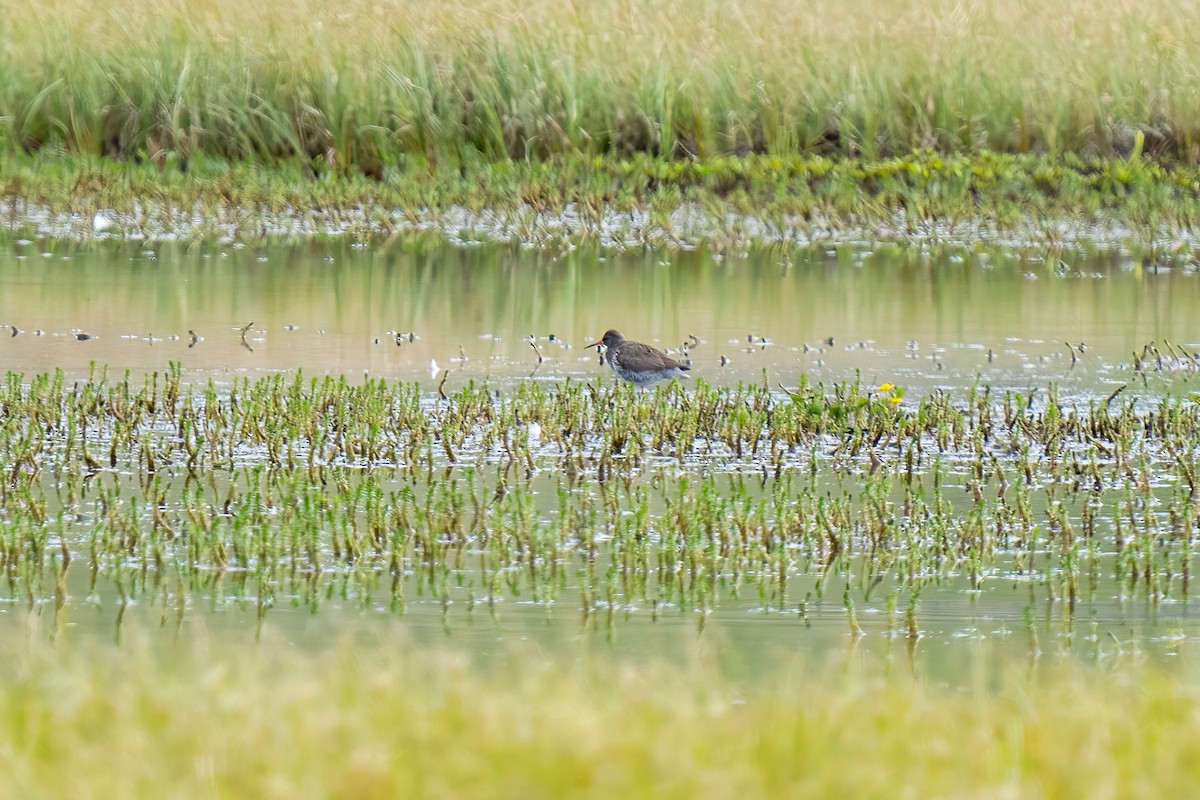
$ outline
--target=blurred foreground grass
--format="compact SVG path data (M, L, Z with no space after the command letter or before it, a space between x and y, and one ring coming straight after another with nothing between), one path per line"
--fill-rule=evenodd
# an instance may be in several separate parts
M201 645L201 637L178 650L140 644L75 651L64 641L56 647L22 646L0 671L0 771L12 797L457 797L921 797L1093 797L1186 796L1200 782L1200 690L1193 674L1146 666L1119 654L1101 666L1076 662L991 664L965 687L946 688L912 676L902 664L864 666L853 654L817 668L784 663L769 677L746 686L724 680L700 657L689 666L597 660L568 663L527 651L490 667L395 642L309 654L276 640L251 650Z

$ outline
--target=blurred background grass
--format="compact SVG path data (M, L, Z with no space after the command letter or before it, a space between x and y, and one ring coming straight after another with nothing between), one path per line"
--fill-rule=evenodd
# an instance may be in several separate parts
M850 0L843 3L779 0L531 0L361 0L280 2L129 0L106 4L61 0L31 4L0 0L0 140L29 151L45 148L185 165L198 152L229 159L292 159L380 177L388 165L634 154L680 158L752 153L887 157L927 148L942 152L1072 153L1085 157L1124 156L1138 151L1167 161L1197 162L1200 99L1200 4L1175 0L1106 3L1102 8L1060 0L1039 3L948 0Z

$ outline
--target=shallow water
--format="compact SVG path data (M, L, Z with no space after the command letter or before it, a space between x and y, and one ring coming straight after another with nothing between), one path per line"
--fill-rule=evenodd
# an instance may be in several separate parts
M425 238L364 247L341 240L256 246L5 241L0 246L0 322L9 326L0 342L4 367L28 375L56 368L81 381L100 363L113 374L161 371L179 362L185 382L227 385L237 376L289 371L419 381L431 404L445 375L445 391L483 380L503 394L522 382L613 381L588 345L611 326L634 338L680 350L689 342L694 379L720 386L854 381L901 384L914 394L938 388L962 397L973 385L1038 392L1053 382L1077 403L1102 400L1119 387L1144 399L1194 392L1200 286L1191 270L1147 271L1120 253L1052 252L890 246L759 252L723 259L702 251L635 253L589 250L552 253L509 246L453 246ZM782 655L855 653L888 658L953 676L972 653L997 651L1103 659L1133 650L1168 659L1194 651L1200 628L1185 595L1132 593L1112 580L1117 558L1107 538L1088 557L1095 585L1074 608L1002 556L979 587L954 570L920 590L919 639L907 639L903 590L891 577L864 594L861 563L824 582L814 565L796 567L781 598L753 583L720 586L707 609L625 595L616 606L581 611L578 564L572 561L562 590L547 598L511 592L485 603L472 568L438 594L410 575L402 609L389 600L387 572L325 575L319 604L304 596L304 581L272 585L267 606L256 578L231 574L190 584L131 565L119 589L109 568L94 587L85 561L86 521L80 521L65 593L49 584L21 592L12 583L0 607L0 631L113 639L132 626L177 637L198 628L209 635L254 641L266 626L301 647L322 647L347 635L448 644L484 658L514 649L558 652L577 647L629 657L685 654L699 642L716 642L727 669L751 675ZM544 478L530 486L542 520L553 519L556 486ZM662 468L648 482L676 480L681 472ZM852 637L847 597L863 637ZM136 476L113 476L133 490Z
M299 368L310 374L368 375L436 384L448 369L447 389L485 379L500 387L521 380L610 379L588 345L613 326L629 337L677 351L691 342L692 375L717 386L760 380L793 386L802 373L811 381L853 378L913 386L963 386L976 381L996 387L1040 387L1051 381L1098 392L1129 381L1133 354L1154 341L1165 358L1164 340L1195 353L1200 343L1194 312L1200 297L1200 281L1191 269L1149 271L1119 253L1020 251L925 246L763 251L725 258L698 251L623 254L591 248L555 253L507 245L458 247L422 238L361 247L342 239L293 245L92 243L11 240L0 243L0 322L22 332L2 341L4 366L25 373L59 366L74 377L86 376L92 361L116 370L159 371L175 360L196 379Z

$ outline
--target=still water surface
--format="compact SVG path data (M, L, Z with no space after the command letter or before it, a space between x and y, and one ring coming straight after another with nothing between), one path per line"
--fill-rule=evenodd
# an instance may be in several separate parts
M796 252L765 251L719 258L700 252L622 254L590 248L554 254L511 246L453 247L437 241L409 240L362 248L340 240L292 245L87 244L20 240L0 243L0 323L21 330L0 348L5 368L28 373L54 367L84 377L93 361L117 370L164 370L174 360L195 378L297 368L309 374L365 375L430 383L448 368L447 389L466 382L606 378L594 351L585 349L609 328L665 348L678 348L694 336L693 373L716 386L767 379L791 385L803 373L811 380L845 380L859 371L865 381L953 387L978 381L995 386L1092 385L1124 381L1132 353L1155 341L1200 349L1200 281L1193 270L1147 272L1119 254L1021 252L889 246Z
M0 364L26 376L54 369L84 379L96 364L142 374L180 363L187 382L227 384L237 376L286 371L419 381L432 402L444 374L447 392L474 380L504 391L523 381L613 381L588 345L610 327L668 349L691 343L692 375L717 386L766 381L769 386L854 380L963 394L974 384L1026 392L1055 383L1079 403L1102 399L1121 386L1148 398L1194 391L1192 354L1200 349L1200 281L1191 269L1147 271L1119 253L1053 252L862 245L800 252L769 250L721 258L702 251L634 253L585 248L556 254L510 246L457 246L419 238L366 247L346 242L162 245L11 240L0 243ZM979 647L1102 658L1134 647L1167 659L1195 649L1200 627L1189 603L1131 598L1106 585L1072 612L1035 586L1002 574L975 592L965 579L949 578L922 595L919 645L905 639L901 610L885 608L886 585L872 598L858 598L855 611L864 639L852 641L839 586L815 596L817 575L795 575L785 601L727 595L709 614L629 605L611 614L583 616L569 591L550 604L509 596L494 610L471 602L469 590L457 591L452 602L411 592L402 615L383 603L332 594L319 610L289 601L286 586L260 625L250 587L199 594L178 617L169 592L149 593L119 613L111 587L92 592L84 567L69 575L69 599L57 611L50 592L32 604L14 591L0 605L0 630L110 639L131 625L179 636L197 627L212 635L253 640L265 626L300 646L320 647L347 636L448 644L484 658L500 652L577 647L625 656L682 653L698 641L717 642L727 668L748 674L789 653L868 652L950 671ZM1110 570L1113 558L1101 551L1095 564Z

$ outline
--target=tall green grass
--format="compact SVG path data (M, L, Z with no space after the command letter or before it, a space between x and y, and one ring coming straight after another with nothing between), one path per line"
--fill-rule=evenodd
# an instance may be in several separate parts
M1060 0L1042 3L947 0L850 0L844 3L780 0L529 0L361 0L281 2L126 0L111 4L61 0L31 4L0 0L0 137L28 151L48 147L185 165L197 151L234 159L303 158L322 170L328 166L380 175L388 165L644 153L672 158L744 153L858 155L876 159L927 147L946 152L1066 152L1099 157L1136 151L1193 163L1200 157L1200 32L1193 3L1162 0L1093 6Z

